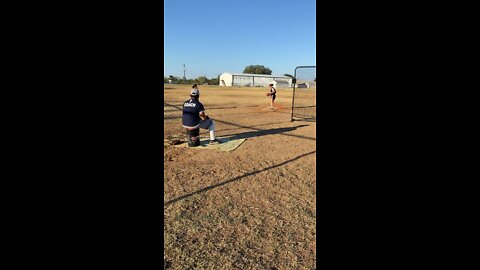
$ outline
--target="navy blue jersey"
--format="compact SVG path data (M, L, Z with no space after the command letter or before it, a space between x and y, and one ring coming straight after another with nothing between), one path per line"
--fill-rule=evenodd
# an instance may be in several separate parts
M200 112L204 111L204 107L202 103L201 103L196 99L189 99L184 102L183 107L182 122L183 126L190 127L196 127L200 122L200 118L199 114Z
M276 90L273 86L270 90L271 95L274 96L276 95Z

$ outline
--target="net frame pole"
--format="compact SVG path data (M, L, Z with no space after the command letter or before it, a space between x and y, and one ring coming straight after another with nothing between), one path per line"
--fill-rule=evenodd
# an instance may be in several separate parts
M294 77L292 81L293 83L293 87L292 100L291 117L291 122L295 121L294 120L293 118L294 106L295 93L296 79L296 74L298 67L296 67L294 71Z
M296 73L298 68L315 68L318 66L297 66L294 71L294 78L293 83L294 83L292 96L292 100L291 117L291 122L295 121L294 120L293 118L294 110L294 104L296 80Z

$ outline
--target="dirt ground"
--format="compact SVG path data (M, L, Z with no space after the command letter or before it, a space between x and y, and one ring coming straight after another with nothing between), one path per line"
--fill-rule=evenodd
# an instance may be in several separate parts
M189 96L190 86L164 85L164 201L164 256L166 269L315 269L316 256L316 183L315 179L316 159L316 122L290 121L291 89L277 89L276 110L269 110L269 99L264 96L268 88L240 88L209 86L199 86L200 100L205 106L205 111L215 122L218 137L233 135L247 139L236 150L229 152L180 148L169 144L173 139L187 140L181 124L181 106ZM208 133L201 129L200 138L209 139Z

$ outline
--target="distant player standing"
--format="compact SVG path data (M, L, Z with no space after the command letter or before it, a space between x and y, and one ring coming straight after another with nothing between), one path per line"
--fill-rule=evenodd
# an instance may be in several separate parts
M210 134L210 144L217 144L221 143L215 138L215 126L213 121L205 114L205 110L203 104L199 102L199 97L200 93L196 84L194 84L191 91L190 95L190 99L185 101L183 105L182 123L183 127L190 130L200 128L204 129L208 129Z
M270 91L267 96L269 96L271 99L271 105L270 109L275 109L274 104L274 99L275 101L277 91L276 90L273 86L273 84L269 84L269 87Z

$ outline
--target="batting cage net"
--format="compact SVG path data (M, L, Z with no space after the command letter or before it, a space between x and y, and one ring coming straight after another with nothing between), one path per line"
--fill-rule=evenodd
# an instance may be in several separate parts
M299 120L302 121L316 121L316 66L297 66L294 73L295 82L293 85L293 93L292 104L291 121Z

